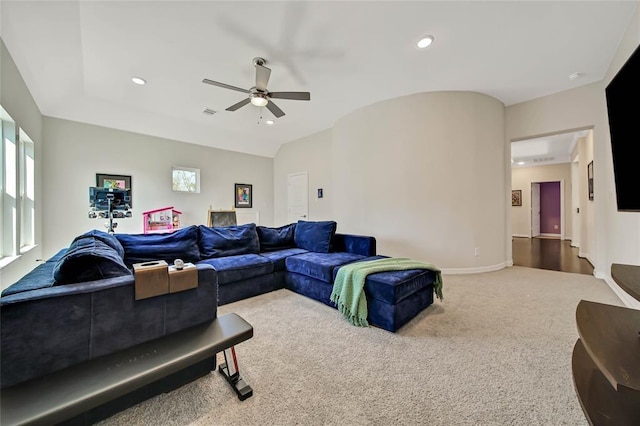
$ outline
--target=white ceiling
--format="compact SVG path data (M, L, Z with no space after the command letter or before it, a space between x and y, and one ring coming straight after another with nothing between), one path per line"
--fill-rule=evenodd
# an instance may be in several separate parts
M578 139L586 136L589 130L582 130L580 131L570 132L552 135L536 138L513 142L511 144L511 156L513 168L522 167L528 167L571 162L571 154Z
M458 90L483 92L509 105L602 80L638 1L508 1L504 2L358 1L254 1L153 1L127 2L105 1L1 1L1 35L43 115L50 116L264 156L274 156L280 145L328 128L349 112L382 100L423 91ZM201 83L205 78L248 89L256 83L253 57L264 57L272 70L269 91L310 91L311 101L278 100L277 105L287 114L270 127L264 122L272 117L268 110L248 105L232 113L224 110L244 98L245 94ZM425 34L435 35L435 42L426 50L417 49L415 42ZM145 86L134 85L130 80L135 74L149 81ZM572 82L567 76L576 71L583 75ZM206 108L218 111L214 116L202 114Z

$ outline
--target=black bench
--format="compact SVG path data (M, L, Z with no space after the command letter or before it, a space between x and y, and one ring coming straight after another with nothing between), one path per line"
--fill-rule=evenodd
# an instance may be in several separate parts
M252 390L239 376L233 346L253 337L253 327L237 314L231 313L217 318L209 322L99 358L82 363L51 374L3 389L0 393L0 422L3 426L29 424L57 424L62 422L77 424L91 423L106 417L114 412L157 394L188 382L183 373L195 367L208 372L216 368L216 354L224 350L226 359L230 349L233 353L235 367L230 368L234 374L229 375L226 363L221 365L219 370L231 384L241 401L252 395ZM119 402L106 411L100 409L119 400Z

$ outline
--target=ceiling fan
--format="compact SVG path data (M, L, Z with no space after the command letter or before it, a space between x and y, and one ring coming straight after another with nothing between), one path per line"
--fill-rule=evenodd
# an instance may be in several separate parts
M270 99L281 99L310 101L310 92L271 92L267 90L267 85L271 73L271 69L264 66L266 62L263 58L257 57L252 60L256 70L256 81L255 86L250 89L245 89L207 79L203 79L203 83L209 84L220 87L245 93L249 95L247 98L227 108L226 111L234 111L250 103L256 106L266 106L273 115L279 118L286 114Z

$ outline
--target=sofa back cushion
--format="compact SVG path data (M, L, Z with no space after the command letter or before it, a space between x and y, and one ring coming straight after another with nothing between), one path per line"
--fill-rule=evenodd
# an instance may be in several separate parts
M116 237L112 234L99 230L93 230L76 237L76 239L87 237L92 237L102 242L115 250L121 258L124 258L125 253L123 247Z
M210 227L202 225L198 227L199 236L198 241L201 257L203 259L244 254L255 254L259 253L260 245L255 223L250 224L221 227Z
M337 225L336 221L318 221L314 222L308 221L298 221L295 229L294 240L298 248L299 247L313 252L324 253L328 253L331 248L331 241L336 231Z
M257 231L259 239L261 252L266 252L291 248L295 248L296 244L294 240L294 235L296 224L292 223L287 225L275 228L262 226L257 226Z
M64 255L56 262L53 272L54 285L68 284L122 276L125 275L131 275L131 271L128 269L118 251L110 245L105 243L104 239L90 234L84 234L75 238Z
M124 258L125 264L130 267L135 263L139 263L156 260L163 260L170 264L176 259L181 259L185 262L196 262L200 260L200 253L198 245L198 228L195 224L187 227L170 233L154 234L116 234L116 237L122 245L125 253Z

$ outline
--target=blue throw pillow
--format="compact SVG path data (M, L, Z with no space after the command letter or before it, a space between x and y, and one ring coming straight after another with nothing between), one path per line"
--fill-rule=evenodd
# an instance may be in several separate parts
M200 260L200 252L198 246L198 228L195 224L187 227L170 233L152 234L115 234L117 238L123 246L125 253L124 261L129 266L138 263L156 260L163 260L168 263L172 264L175 259L181 259L185 262L196 262Z
M105 278L109 278L132 274L132 272L128 269L119 253L109 245L104 243L102 239L89 235L76 237L65 254L56 263L53 271L54 285L66 284L97 280Z
M294 235L296 224L292 223L281 227L273 228L274 227L257 226L257 231L260 243L260 251L265 252L279 250L289 248L295 248L296 246L294 239Z
M329 253L331 246L331 241L336 231L337 223L334 221L320 221L314 222L302 221L298 221L295 229L294 240L298 247L314 252L323 253Z
M253 223L243 225L222 227L210 227L202 225L198 227L199 231L199 238L198 242L202 259L245 254L255 254L259 253L260 245L255 223Z

